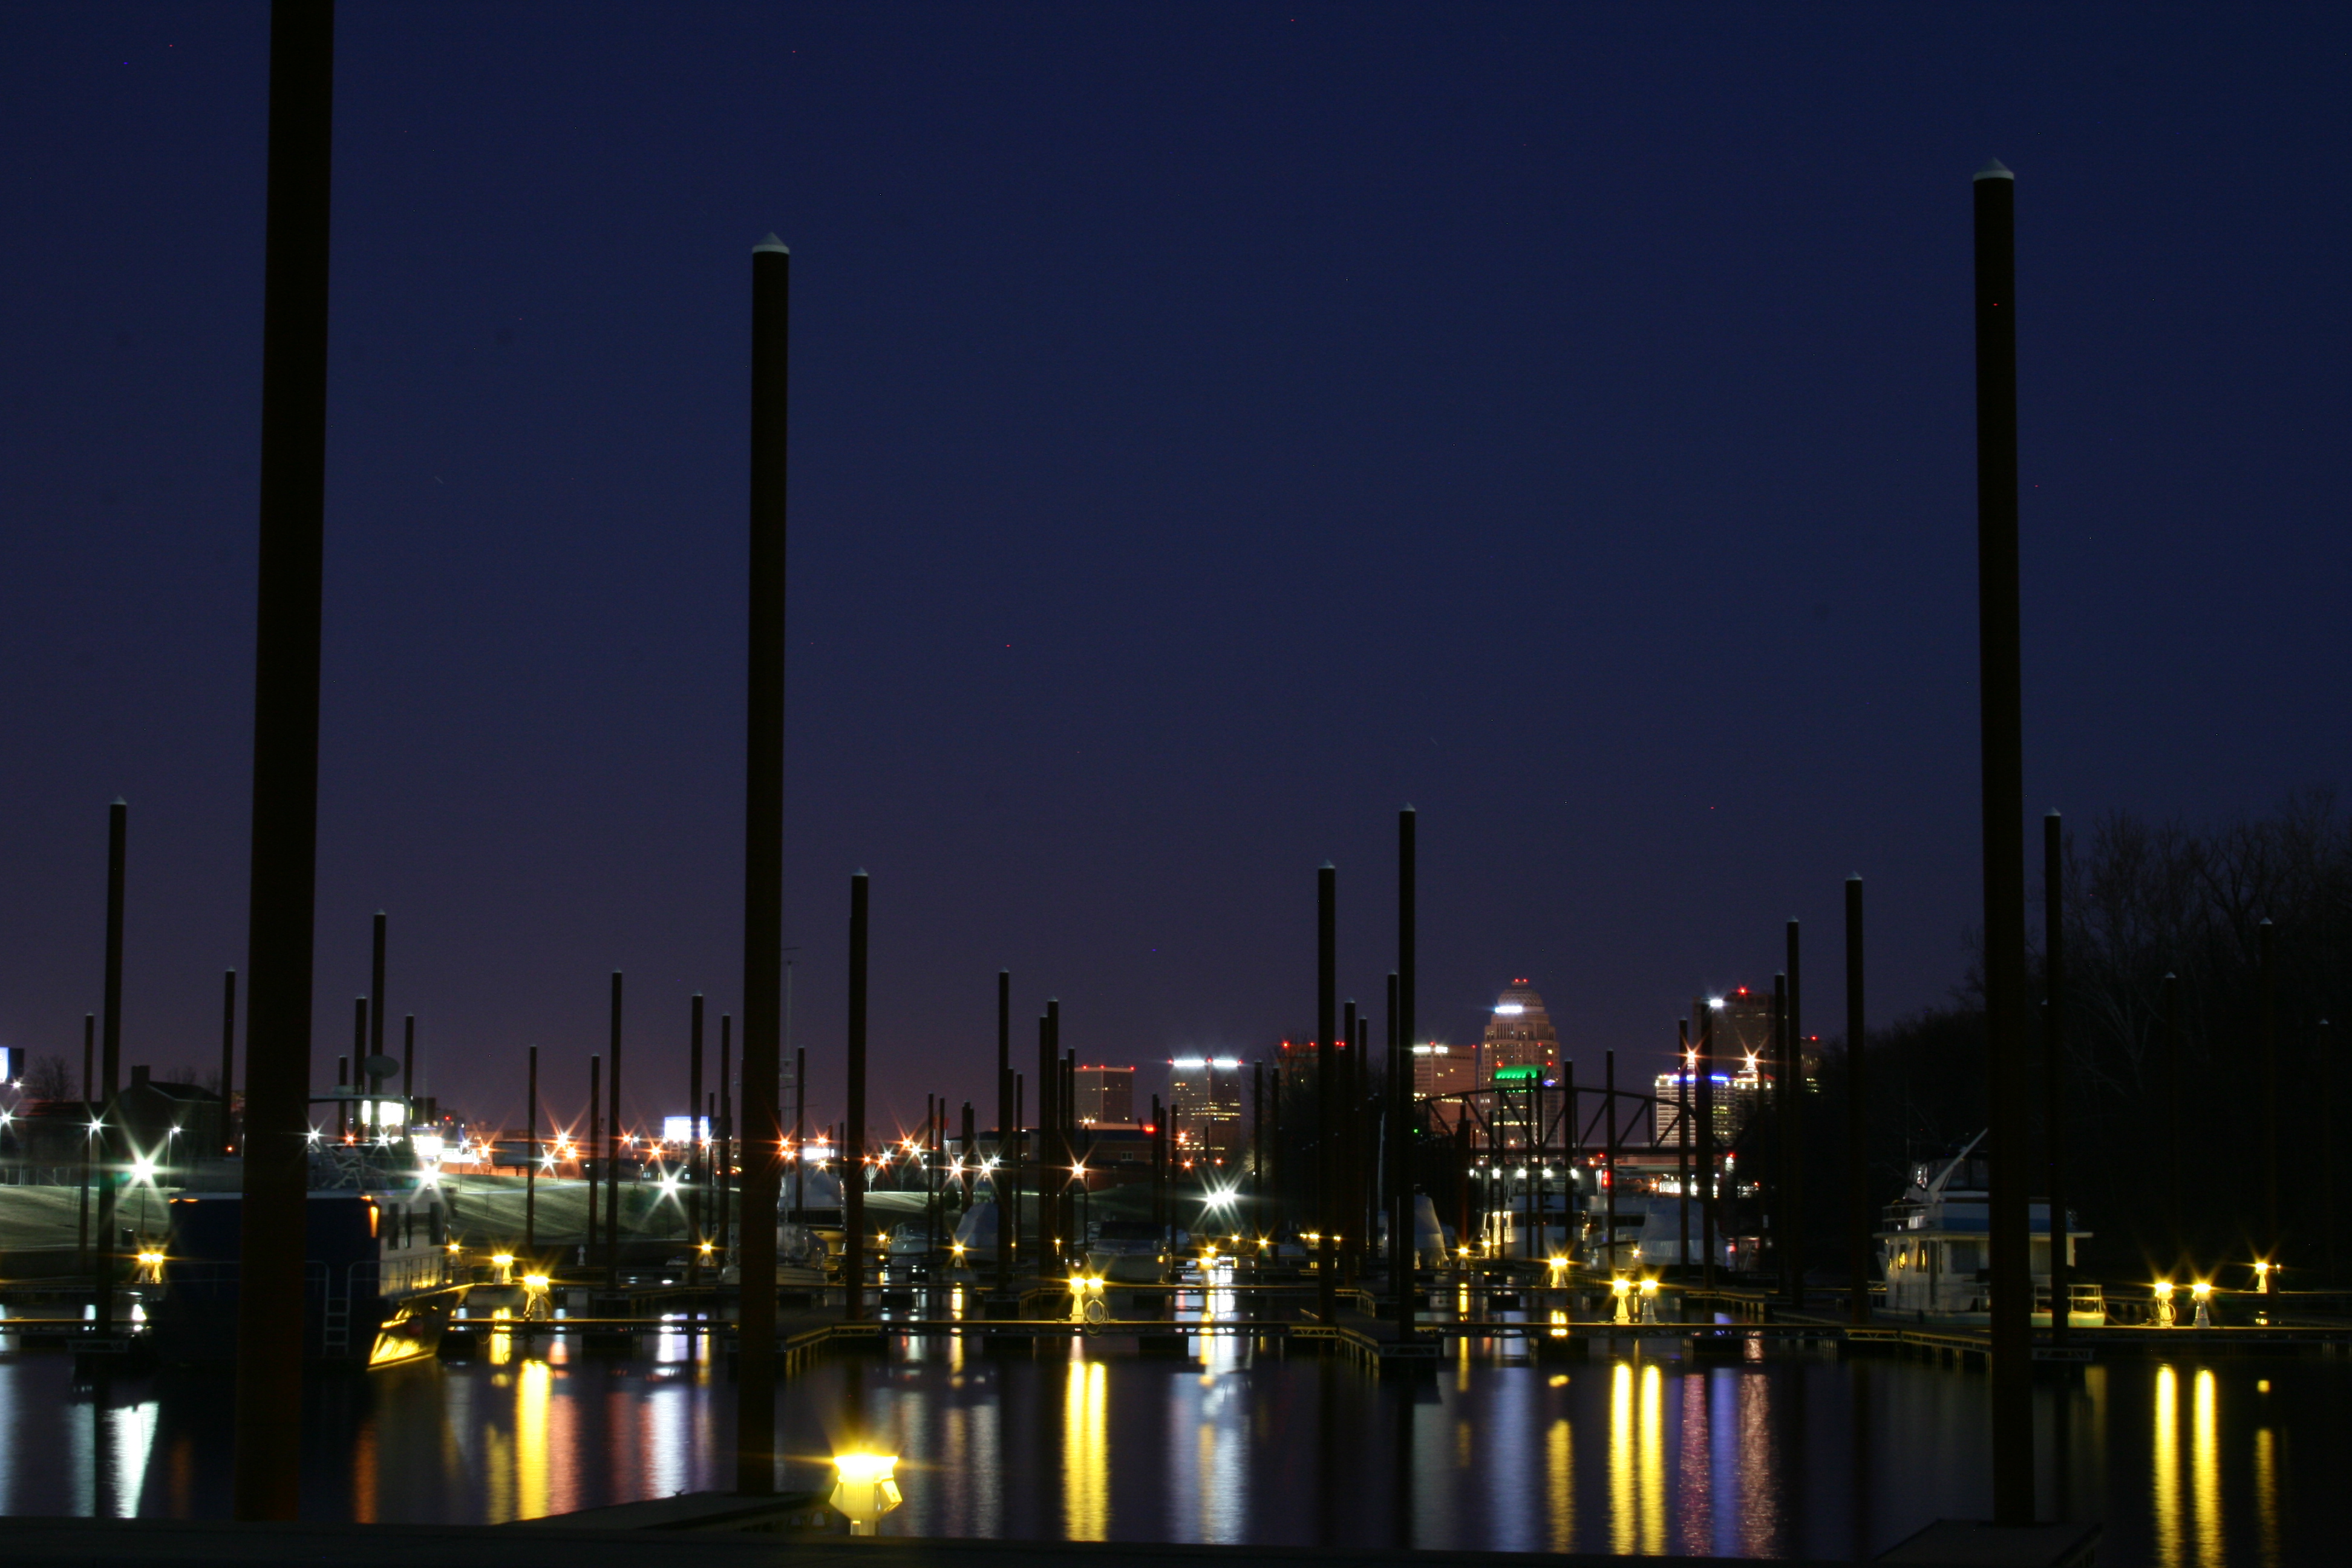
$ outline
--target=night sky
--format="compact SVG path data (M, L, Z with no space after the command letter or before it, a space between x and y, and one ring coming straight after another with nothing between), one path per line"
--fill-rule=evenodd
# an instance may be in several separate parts
M1013 970L1020 1058L1048 994L1083 1061L1258 1049L1313 1027L1315 868L1339 866L1342 992L1376 1004L1393 960L1394 812L1420 807L1423 1031L1465 1041L1515 976L1545 992L1581 1078L1612 1046L1654 1071L1695 989L1770 983L1787 918L1808 922L1808 1026L1840 1031L1842 879L1869 879L1874 1018L1947 998L1979 917L1969 174L1996 155L2018 171L2028 809L2213 819L2351 776L2352 552L2346 542L2352 12L2341 7L443 6L346 3L339 37L316 1075L347 1047L374 909L392 915L391 1011L417 1014L429 1087L447 1106L519 1117L524 1044L542 1045L549 1101L567 1115L604 1041L606 973L627 972L632 1114L682 1110L688 995L739 1010L750 247L772 228L794 249L787 930L816 1118L838 1115L848 876L872 873L876 1122L991 1093L995 971ZM221 969L245 966L268 28L263 6L11 5L0 11L0 184L9 232L0 377L0 1043L73 1056L100 986L106 803L132 809L125 1063L212 1065Z

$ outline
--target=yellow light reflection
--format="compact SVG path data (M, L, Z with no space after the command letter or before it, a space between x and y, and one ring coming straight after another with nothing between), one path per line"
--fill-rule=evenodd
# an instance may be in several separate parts
M518 1518L543 1518L551 1511L548 1432L551 1370L544 1360L526 1359L519 1368L515 1426L518 1480Z
M1107 1540L1108 1495L1108 1454L1106 1364L1099 1362L1072 1361L1066 1393L1064 1454L1064 1497L1066 1538L1074 1541Z
M1550 1551L1564 1554L1573 1549L1575 1520L1571 1426L1565 1418L1555 1418L1547 1436L1546 1469Z
M1609 1475L1611 1502L1610 1552L1616 1556L1631 1555L1636 1549L1633 1407L1634 1375L1631 1365L1621 1361L1612 1365L1611 1382Z
M1642 1369L1639 1392L1637 1484L1640 1499L1641 1552L1650 1556L1664 1552L1665 1525L1665 1482L1662 1413L1662 1378L1660 1367L1650 1363Z
M2282 1561L2280 1523L2277 1508L2277 1469L2274 1434L2269 1426L2257 1430L2255 1445L2256 1506L2263 1547L2263 1561L2270 1564Z
M2155 1545L2158 1568L2177 1568L2181 1561L2182 1534L2179 1434L2178 1384L2175 1370L2168 1364L2158 1366L2154 1396L2153 1500L2155 1505Z
M2221 1463L2217 1437L2215 1376L2210 1368L2200 1368L2195 1375L2192 1398L2192 1441L2190 1463L2195 1505L2194 1530L2200 1561L2218 1563L2224 1559L2221 1485Z

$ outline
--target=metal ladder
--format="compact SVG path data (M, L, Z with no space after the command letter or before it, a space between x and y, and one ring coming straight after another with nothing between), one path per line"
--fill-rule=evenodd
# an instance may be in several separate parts
M341 1295L330 1295L325 1299L322 1318L322 1353L329 1358L342 1358L350 1353L351 1296L347 1292Z

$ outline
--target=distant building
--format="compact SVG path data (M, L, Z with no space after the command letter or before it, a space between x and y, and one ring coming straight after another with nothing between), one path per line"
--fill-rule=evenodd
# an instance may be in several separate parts
M1413 1094L1417 1100L1467 1092L1476 1085L1473 1051L1433 1041L1412 1046Z
M1771 1075L1747 1069L1744 1065L1738 1073L1718 1071L1712 1075L1711 1106L1717 1149L1728 1148L1744 1129L1772 1086ZM1657 1100L1657 1144L1665 1148L1677 1148L1681 1141L1678 1074L1668 1073L1656 1076L1654 1089ZM1688 1104L1696 1132L1700 1109L1696 1074L1685 1074L1689 1078ZM1699 1146L1695 1135L1694 1150Z
M1479 1084L1492 1083L1501 1070L1531 1067L1540 1068L1544 1082L1556 1080L1559 1058L1559 1040L1539 994L1524 979L1517 979L1505 989L1495 1006L1479 1048L1476 1076Z
M1181 1166L1240 1169L1244 1148L1240 1060L1233 1057L1188 1057L1171 1059L1168 1109L1176 1158Z
M1138 1125L1133 1088L1136 1068L1132 1067L1090 1066L1080 1064L1073 1068L1073 1113L1080 1124L1108 1127Z
M1769 1074L1774 1061L1772 1001L1769 991L1759 994L1743 985L1720 995L1694 997L1690 1016L1695 1032L1701 1016L1712 1016L1714 1032L1713 1051L1717 1069L1736 1075L1758 1068ZM1695 1049L1699 1042L1694 1037L1690 1044Z

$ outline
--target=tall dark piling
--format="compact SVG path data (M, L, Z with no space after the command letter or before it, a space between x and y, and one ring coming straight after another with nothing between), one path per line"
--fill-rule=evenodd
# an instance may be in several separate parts
M2025 907L2014 282L2014 178L1996 162L1974 178L1981 788L1989 1108L1991 1438L1995 1524L2021 1526L2032 1522L2034 1485L2030 1315L2032 1291L2027 1212L2030 1076L2026 1057Z
M1613 1275L1619 1268L1617 1219L1619 1139L1613 1048L1604 1050L1604 1164L1606 1186L1607 1256L1609 1266Z
M597 1162L602 1155L602 1063L600 1055L592 1054L590 1060L589 1104L587 1135L582 1146L582 1172L587 1197L585 1228L580 1257L583 1265L594 1256L598 1239L599 1186Z
M1403 1237L1405 1266L1397 1270L1393 1305L1399 1334L1410 1336L1415 1330L1412 1269L1415 1215L1411 1178L1412 1051L1415 1039L1417 814L1409 803L1399 812L1397 969L1393 985L1398 1061L1404 1074L1402 1091L1393 1096L1390 1125L1393 1163L1392 1236Z
M1715 1288L1717 1166L1713 1093L1714 1064L1714 1005L1702 998L1696 1072L1697 1094L1696 1125L1694 1131L1697 1150L1696 1181L1699 1189L1702 1243L1701 1283L1703 1290L1711 1293Z
M790 292L789 249L772 235L753 249L751 317L743 987L743 1154L737 1247L740 1297L738 1363L737 1490L744 1495L771 1496L775 1488L775 1342L776 1228L771 1219L780 1194L779 1145L783 889L782 841L785 775L787 486ZM844 1169L845 1203L859 1184Z
M1013 1251L1017 1261L1022 1244L1023 1229L1021 1208L1024 1173L1032 1157L1026 1130L1025 1075L1016 1070L1013 1075L1013 1118L1011 1152L1005 1158L1005 1169L1011 1180L1011 1199L1009 1217L1012 1227ZM1037 1247L1036 1237L1042 1229L1042 1207L1040 1204L1036 1228L1030 1232L1030 1245L1034 1250Z
M605 1282L608 1291L619 1287L619 1174L623 1158L625 1134L622 1110L623 973L617 970L611 974L609 998L609 1048L611 1060L607 1093L604 1226Z
M2280 1151L2276 1036L2276 928L2265 918L2258 926L2259 1049L2260 1055L2264 1225L2261 1258L2273 1261L2278 1258L2282 1240L2279 1178Z
M1011 1015L1010 970L1000 970L996 985L996 1089L997 1092L995 1163L989 1172L992 1201L995 1205L996 1231L995 1289L1000 1291L1010 1290L1013 1247L1012 1213L1017 1205L1017 1188L1008 1188L1008 1180L1013 1173L1012 1072L1010 1061ZM1009 1189L1016 1194L1013 1205L1006 1202Z
M1793 1250L1793 1223L1790 1211L1789 1146L1795 1134L1791 1075L1790 1071L1790 1040L1787 1005L1787 976L1784 971L1775 973L1771 1011L1772 1026L1770 1068L1773 1083L1770 1102L1774 1129L1773 1172L1769 1221L1774 1262L1784 1297L1790 1293L1789 1258Z
M2063 831L2061 815L2053 809L2043 819L2045 960L2044 1109L2052 1343L2067 1342L2070 1270L2064 1152L2064 1056L2067 999L2064 944Z
M406 1121L412 1123L416 1121L415 1102L413 1097L413 1081L415 1048L415 1018L414 1015L404 1015L404 1019L401 1089L401 1099Z
M1315 1213L1318 1228L1318 1299L1319 1320L1326 1324L1335 1321L1337 1252L1332 1242L1335 1226L1334 1115L1335 1079L1337 1070L1336 870L1328 861L1318 871L1318 935L1316 1086L1317 1172Z
M114 1290L120 1269L121 1248L115 1221L125 1150L119 1108L127 831L127 804L119 798L110 805L104 949L98 1151L100 1179L97 1204L95 1271L95 1335L102 1341L111 1337L114 1325Z
M96 1015L85 1014L81 1083L83 1132L79 1184L79 1237L77 1257L78 1265L84 1272L91 1269L89 1225L90 1219L91 1181L98 1118L95 1099L95 1064Z
M1866 1145L1866 1048L1864 964L1864 881L1854 874L1845 883L1846 1105L1846 1223L1849 1277L1849 1321L1864 1326L1870 1321L1869 1288L1873 1225Z
M1267 1205L1268 1184L1266 1181L1267 1155L1265 1138L1265 1063L1260 1060L1252 1062L1251 1166L1251 1184L1255 1224L1260 1235L1270 1235L1273 1229L1271 1214Z
M1414 1332L1413 1274L1417 1259L1417 1239L1410 1180L1410 1151L1407 1143L1414 1087L1412 1057L1402 1033L1401 975L1392 971L1386 979L1387 1086L1384 1097L1383 1178L1389 1232L1388 1256L1392 1294L1391 1309L1398 1335L1410 1338Z
M367 1055L379 1058L384 1055L384 1019L386 1015L387 914L380 909L373 918L371 974L371 1024ZM372 1100L376 1084L373 1072L366 1075ZM369 1114L371 1121L376 1114L372 1106Z
M1678 1274L1687 1279L1691 1236L1692 1142L1691 1134L1691 1084L1695 1061L1688 1020L1678 1021L1678 1046L1676 1058L1677 1194L1678 1244L1676 1265Z
M845 1317L853 1321L864 1317L865 1244L864 1216L868 1008L867 984L869 886L866 873L861 869L851 878L848 957L846 1099L846 1138L844 1152L845 1250L843 1274L847 1300ZM750 1228L750 1210L747 1203L746 1227Z
M1333 1152L1338 1169L1330 1208L1341 1281L1352 1286L1357 1271L1355 1082L1360 1043L1358 1011L1354 998L1346 998L1342 1005L1342 1019L1337 1056L1338 1080L1333 1089L1338 1136Z
M368 1069L372 1056L367 1045L371 1016L370 998L357 996L354 1000L354 1032L350 1061L352 1069L348 1086L358 1092L356 1101L346 1100L341 1109L351 1118L349 1130L364 1138L372 1132L371 1123L374 1116L372 1077Z
M1787 1295L1801 1305L1806 1249L1805 1155L1805 1038L1802 1023L1800 921L1790 919L1786 925L1787 1021L1790 1121L1790 1134L1783 1173L1788 1190L1785 1206L1790 1219Z
M717 1175L713 1187L717 1197L716 1231L719 1262L729 1260L733 1185L737 1163L732 1146L734 1110L731 1015L720 1016L716 1121L714 1124Z
M738 1161L734 1148L734 1104L731 1015L722 1015L719 1023L719 1048L715 1131L718 1176L713 1187L717 1195L716 1228L719 1261L723 1264L730 1257L730 1229Z
M239 1521L296 1519L302 1449L301 1352L315 870L326 396L333 36L332 0L279 0L271 11L262 372L254 761L249 873L247 1043L232 1510Z
M702 1121L704 1060L704 996L698 992L692 994L689 1005L689 1094L688 1103L688 1136L687 1166L689 1188L688 1266L687 1279L689 1286L698 1285L706 1229L706 1191L708 1184L705 1130Z
M225 973L224 986L222 1047L219 1075L221 1110L219 1131L220 1152L233 1152L236 1145L233 1121L235 1037L236 1008L236 971L230 969Z
M1041 1285L1059 1261L1062 1243L1057 1187L1050 1170L1055 1163L1053 1133L1058 1125L1054 1091L1059 1077L1052 1013L1054 1004L1049 1001L1049 1011L1038 1019L1038 1053L1037 1140L1034 1153L1034 1185L1037 1223L1037 1264Z
M529 1259L536 1262L536 1173L539 1164L538 1100L539 1049L535 1044L527 1047L527 1074L525 1158L526 1194L524 1255Z

